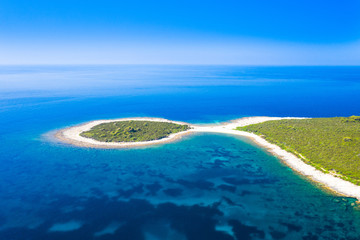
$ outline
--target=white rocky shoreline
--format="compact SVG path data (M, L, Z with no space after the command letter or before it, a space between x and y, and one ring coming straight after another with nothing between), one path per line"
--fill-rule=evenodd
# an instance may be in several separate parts
M209 132L231 134L249 138L257 144L282 160L283 162L294 170L316 182L320 183L326 188L339 194L360 199L360 186L359 186L335 176L321 171L312 166L307 164L302 160L293 154L282 149L278 146L267 141L263 138L252 133L236 130L234 128L268 121L286 119L302 119L298 118L262 117L247 117L215 125L196 125L159 118L128 118L104 120L98 120L67 128L56 132L55 137L61 141L74 145L83 147L100 148L127 148L167 143L178 139L185 135L200 132ZM169 135L168 137L158 140L143 142L124 142L120 143L110 142L102 142L80 136L80 133L87 131L98 124L117 121L127 121L129 120L142 120L151 121L170 122L178 124L185 124L191 127L189 130Z

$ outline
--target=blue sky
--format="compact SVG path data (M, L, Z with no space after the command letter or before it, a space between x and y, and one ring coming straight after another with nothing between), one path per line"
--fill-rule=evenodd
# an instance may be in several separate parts
M82 1L0 0L0 64L125 64L233 64L256 65L360 65L360 0L331 1L319 0L247 0L229 1L225 0L199 1L194 0L170 1L120 1Z

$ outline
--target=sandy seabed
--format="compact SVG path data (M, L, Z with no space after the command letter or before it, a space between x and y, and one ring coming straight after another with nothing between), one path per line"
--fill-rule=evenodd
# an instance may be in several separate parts
M285 118L275 117L247 117L220 124L209 125L205 124L201 125L194 125L183 122L178 122L160 118L128 118L104 120L97 120L60 130L55 133L56 138L63 142L82 147L101 148L127 148L144 146L157 144L161 144L174 141L185 135L201 132L205 132L222 133L241 136L249 138L257 144L264 148L269 152L281 159L283 162L294 170L316 182L321 184L326 188L339 194L360 199L360 186L359 186L335 176L321 171L307 164L302 160L293 154L282 149L278 146L268 142L263 138L252 133L236 130L234 128L268 121L286 119L302 119L289 117ZM166 122L170 122L178 124L188 124L191 128L189 130L169 135L168 137L158 140L142 142L102 142L92 139L80 136L80 133L90 130L93 127L99 124L117 121L127 121L130 120L140 120Z

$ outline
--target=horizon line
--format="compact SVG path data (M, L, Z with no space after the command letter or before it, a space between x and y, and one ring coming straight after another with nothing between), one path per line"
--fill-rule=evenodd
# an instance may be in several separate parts
M207 63L203 64L197 63L37 63L33 64L29 63L13 64L4 64L0 63L0 66L58 66L223 66L256 67L360 67L360 65L352 64L312 64L307 65L305 64L273 64L275 65L269 64L215 64Z

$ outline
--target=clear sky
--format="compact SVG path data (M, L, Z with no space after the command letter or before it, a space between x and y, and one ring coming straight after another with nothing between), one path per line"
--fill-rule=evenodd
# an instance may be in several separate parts
M207 0L166 0L162 1L138 0L99 1L87 0L0 0L0 64L173 64L234 64L257 65L360 65L360 0Z

